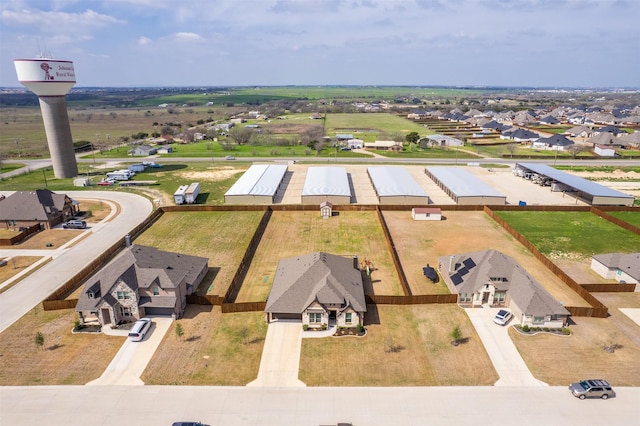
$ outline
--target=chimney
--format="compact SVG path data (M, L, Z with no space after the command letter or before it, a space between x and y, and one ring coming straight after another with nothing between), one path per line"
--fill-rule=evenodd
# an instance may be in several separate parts
M353 265L354 269L355 269L359 270L359 266L358 257L359 256L355 255L353 257Z
M131 239L130 234L126 234L125 237L125 241L126 247L130 247L131 245Z

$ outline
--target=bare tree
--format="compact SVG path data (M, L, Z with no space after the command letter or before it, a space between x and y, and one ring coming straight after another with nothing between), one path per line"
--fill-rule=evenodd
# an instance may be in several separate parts
M239 128L241 127L234 127L229 131L229 136L239 145L243 145L249 143L253 134L252 130L245 127Z

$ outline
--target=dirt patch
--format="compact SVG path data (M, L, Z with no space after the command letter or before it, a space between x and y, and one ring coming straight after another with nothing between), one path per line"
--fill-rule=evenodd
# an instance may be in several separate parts
M247 170L243 169L239 169L232 167L224 167L220 168L216 167L215 168L211 168L206 171L196 171L180 172L176 174L181 177L187 180L196 181L204 180L202 181L214 181L214 182L226 180L240 173L243 173Z

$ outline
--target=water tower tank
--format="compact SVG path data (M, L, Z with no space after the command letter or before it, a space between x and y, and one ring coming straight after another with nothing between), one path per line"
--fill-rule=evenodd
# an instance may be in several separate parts
M55 177L60 178L71 178L78 175L77 165L66 105L65 96L76 82L74 67L72 61L58 60L46 58L37 58L33 59L15 59L14 63L19 82L37 95L39 100L49 148L51 155Z

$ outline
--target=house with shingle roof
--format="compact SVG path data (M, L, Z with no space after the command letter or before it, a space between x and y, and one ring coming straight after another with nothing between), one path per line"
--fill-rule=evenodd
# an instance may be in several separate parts
M103 325L130 322L149 315L159 315L175 317L181 317L186 306L186 296L195 292L208 271L208 259L206 258L159 250L155 248L141 245L132 245L120 253L116 258L90 278L86 282L75 309L79 314L82 323L96 321Z
M265 310L268 322L283 320L297 320L311 328L320 328L324 325L331 326L335 324L339 326L352 327L363 324L366 307L362 275L359 269L357 257L349 258L323 252L315 252L308 254L282 259L278 263L270 293L267 300Z
M0 201L0 223L3 223L7 229L19 227L30 227L39 223L42 229L50 229L59 224L73 218L77 211L77 203L65 194L61 194L55 193L47 189L39 189L35 191L18 191L5 198Z
M536 149L559 150L566 150L570 148L575 143L569 139L565 136L560 134L555 134L545 138L541 138L536 141L532 142L532 148Z
M499 139L515 140L513 141L520 142L530 141L532 142L538 140L540 137L540 135L534 132L525 129L519 128L515 128L512 130L503 131Z
M495 307L508 307L513 313L521 325L539 327L560 328L566 325L570 313L558 302L513 258L495 250L485 250L481 251L438 257L438 267L441 275L450 291L458 296L458 304L463 307L479 307L483 305L489 305Z
M592 256L591 268L605 279L614 279L621 283L640 283L640 253L632 253L628 254L622 253L608 253L604 254L599 254Z

